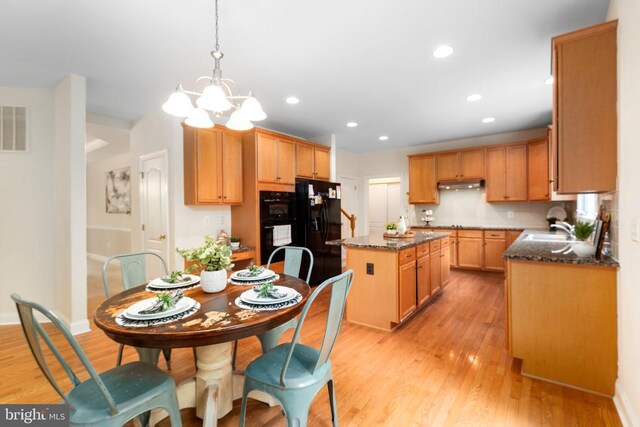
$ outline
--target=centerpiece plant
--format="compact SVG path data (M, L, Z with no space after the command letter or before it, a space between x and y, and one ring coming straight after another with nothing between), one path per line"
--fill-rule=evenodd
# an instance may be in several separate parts
M234 265L231 260L232 254L231 248L225 243L214 239L210 236L205 236L205 244L201 247L190 249L176 249L179 254L187 261L200 265L203 269L201 275L201 285L204 292L219 292L225 289L227 284L227 271L231 269Z
M579 257L588 257L594 255L596 250L596 246L588 241L595 230L595 223L578 221L573 227L573 235L576 240L570 244L574 253Z

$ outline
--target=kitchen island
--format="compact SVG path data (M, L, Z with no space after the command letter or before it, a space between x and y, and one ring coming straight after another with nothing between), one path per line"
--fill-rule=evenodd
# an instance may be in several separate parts
M544 241L544 235L554 233L525 230L504 254L506 265L505 297L506 301L506 330L507 346L511 355L522 360L522 374L609 396L614 395L617 372L617 340L616 287L617 261L607 256L599 260L593 257L579 258L575 254L552 253L566 246L566 242ZM537 236L541 241L531 241L529 234Z
M410 319L414 313L440 295L449 280L449 233L439 232L416 232L413 238L385 238L381 236L364 236L326 242L330 245L337 245L345 247L347 258L347 269L354 270L354 281L347 301L346 315L347 321L387 331L391 331L400 324Z

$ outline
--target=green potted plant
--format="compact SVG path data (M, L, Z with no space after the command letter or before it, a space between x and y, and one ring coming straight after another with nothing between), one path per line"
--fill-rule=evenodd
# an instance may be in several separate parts
M577 221L573 228L573 235L576 240L571 243L573 251L578 257L588 257L594 255L596 250L596 246L588 241L595 229L595 224L590 222Z
M239 249L240 245L240 238L236 236L231 236L230 239L231 248L232 250L236 250Z
M205 244L200 247L192 249L176 249L176 251L188 261L201 265L203 269L201 273L201 286L203 291L212 293L221 291L225 289L227 285L227 271L231 269L234 265L231 261L232 252L230 247L223 242L217 241L210 236L205 236Z
M397 232L397 227L396 223L387 223L385 227L386 229L386 233L390 235L395 235Z

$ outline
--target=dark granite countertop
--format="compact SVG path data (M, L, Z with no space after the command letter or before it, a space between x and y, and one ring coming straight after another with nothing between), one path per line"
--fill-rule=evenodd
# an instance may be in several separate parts
M525 229L521 236L503 253L503 258L507 259L540 262L547 262L573 264L580 264L609 267L619 267L619 262L610 257L603 257L599 261L592 256L590 257L580 258L572 252L568 254L556 253L552 253L553 250L558 250L567 246L567 242L547 242L531 241L525 240L527 235L531 233L540 234L556 234L556 232L544 231L533 229Z
M362 236L351 238L337 240L327 241L327 245L352 247L391 250L397 251L417 246L417 245L444 238L451 234L444 232L426 232L416 231L414 238L386 238L381 235L373 236Z
M232 249L232 253L239 253L251 251L255 250L255 247L240 245L238 249Z
M451 229L474 230L489 230L512 231L517 231L526 229L539 231L548 230L548 226L533 227L517 226L498 226L484 225L478 226L446 225L412 225L411 228L414 229Z

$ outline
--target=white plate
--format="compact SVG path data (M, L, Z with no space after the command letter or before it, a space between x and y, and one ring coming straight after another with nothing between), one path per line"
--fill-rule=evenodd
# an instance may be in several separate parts
M257 286L262 284L271 283L275 282L280 279L280 276L277 274L273 276L266 279L263 279L251 281L238 281L231 278L228 279L228 283L230 283L234 285L249 286Z
M295 298L298 293L294 289L282 286L273 286L277 291L285 294L285 296L277 299L269 298L262 298L258 297L258 293L252 289L248 290L244 292L240 295L241 300L247 303L264 305L269 304L276 304L288 301L291 299Z
M134 304L125 310L125 314L124 312L125 317L136 320L144 320L157 319L172 316L188 310L196 304L196 301L188 297L184 297L179 300L175 307L162 312L150 314L140 314L138 313L152 306L158 298L154 297L153 298L149 298Z
M252 277L242 277L237 274L240 273L246 272L249 270L245 269L233 273L230 278L236 281L256 281L260 280L269 279L277 274L271 270L265 270L260 274L256 276Z
M179 282L175 283L169 283L162 280L162 278L158 278L154 279L150 282L149 281L149 286L156 288L170 289L180 287L188 286L200 282L200 277L195 275L187 274L182 275L190 278L190 280L188 281Z

